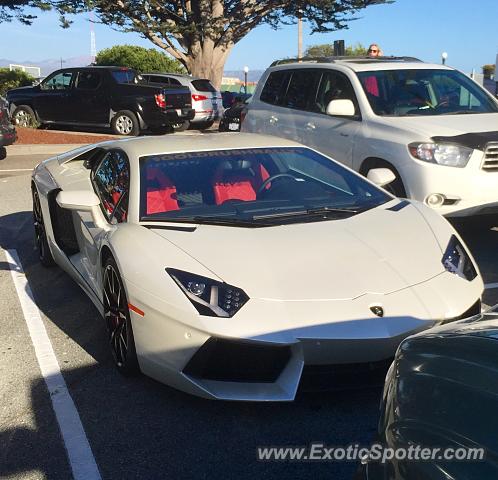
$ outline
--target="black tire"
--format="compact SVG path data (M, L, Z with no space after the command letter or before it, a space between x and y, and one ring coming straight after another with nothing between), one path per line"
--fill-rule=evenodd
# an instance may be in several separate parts
M403 182L398 172L392 165L385 161L379 159L379 160L369 164L367 168L360 171L361 174L367 177L370 170L377 168L386 168L392 171L395 176L395 180L389 184L384 186L383 188L393 195L400 198L407 198L406 190L404 186Z
M185 121L174 124L171 125L173 129L174 132L182 132L188 129L190 125L190 121L186 120L188 121Z
M140 132L140 127L139 122L137 116L132 112L127 110L123 110L117 112L112 119L111 123L111 127L114 134L118 135L133 136L137 136Z
M39 259L42 265L46 267L51 267L55 265L55 263L48 244L41 206L38 193L35 186L32 188L33 210L33 219L35 239L35 245L37 249Z
M103 290L104 312L108 334L108 338L111 351L116 367L120 373L126 376L131 376L139 373L139 368L127 299L125 289L115 261L112 257L108 257L104 263L103 272Z
M210 128L214 123L213 119L209 121L193 123L190 123L190 127L191 129L202 130L206 130Z
M36 117L35 113L32 108L26 105L21 105L16 107L12 115L12 121L15 126L24 127L32 127L36 128L40 125Z
M4 146L0 146L0 160L2 160L6 158L7 156L7 151L5 147Z

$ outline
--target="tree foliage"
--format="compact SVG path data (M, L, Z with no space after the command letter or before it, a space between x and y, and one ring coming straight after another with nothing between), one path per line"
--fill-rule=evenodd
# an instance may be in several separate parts
M329 32L344 29L359 11L373 4L390 3L394 0L212 0L49 0L45 0L61 13L66 23L68 15L93 10L99 22L124 32L137 32L181 62L191 74L209 78L218 86L221 82L221 78L225 62L233 46L259 25L267 24L276 29L283 24L294 24L300 16L310 27L312 32Z
M148 49L139 46L125 45L120 45L99 51L94 62L98 65L109 66L120 66L131 67L140 73L153 72L168 72L185 73L183 66L176 60L157 50L152 48Z
M8 22L16 19L28 26L36 17L30 10L29 14L25 12L26 8L36 8L44 10L50 10L51 6L49 2L34 0L29 0L14 2L0 0L0 22Z
M329 57L334 55L334 44L320 44L318 45L313 45L307 48L303 55L306 57ZM345 51L346 56L367 56L368 48L364 47L360 42L354 45L346 46Z
M496 66L493 64L487 64L482 66L482 72L486 78L490 78L491 76L495 74L495 70Z
M0 96L4 96L7 91L11 89L19 87L32 85L32 83L35 79L30 75L22 71L18 70L12 70L12 71L8 68L0 68Z

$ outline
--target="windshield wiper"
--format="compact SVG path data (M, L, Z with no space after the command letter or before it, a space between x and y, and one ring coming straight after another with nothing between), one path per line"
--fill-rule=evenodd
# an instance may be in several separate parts
M142 219L144 221L152 221L176 223L189 223L204 224L228 226L260 227L265 226L269 226L265 223L253 221L253 218L240 218L225 216L201 216L179 217L169 217L158 215L154 216L150 216Z
M296 217L310 215L344 214L353 215L359 213L359 210L345 208L323 207L317 207L304 210L297 210L289 212L280 212L269 214L254 216L253 218L256 220L268 219L285 218Z

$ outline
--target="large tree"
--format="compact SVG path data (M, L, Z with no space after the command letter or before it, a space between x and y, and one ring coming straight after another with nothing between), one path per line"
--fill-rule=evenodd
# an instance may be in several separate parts
M65 15L93 10L99 21L120 31L135 32L150 40L154 45L167 52L183 64L191 74L211 79L219 87L225 62L234 45L258 25L267 24L276 29L283 24L294 24L299 16L310 25L312 33L319 32L329 32L346 28L349 21L353 20L356 13L372 4L391 3L391 0L193 0L46 0L66 18Z
M307 48L304 54L305 57L329 57L334 55L334 44L319 44L317 45L313 45ZM354 45L350 45L346 46L345 51L345 56L366 56L368 52L368 48L364 47L360 42Z

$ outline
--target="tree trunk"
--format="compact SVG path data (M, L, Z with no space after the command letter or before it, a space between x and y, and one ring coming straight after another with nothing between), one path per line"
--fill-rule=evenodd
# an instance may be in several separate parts
M233 44L220 47L215 47L213 43L205 41L202 47L192 49L192 55L189 57L187 67L188 71L194 76L209 79L217 90L220 90L225 63L233 47Z

